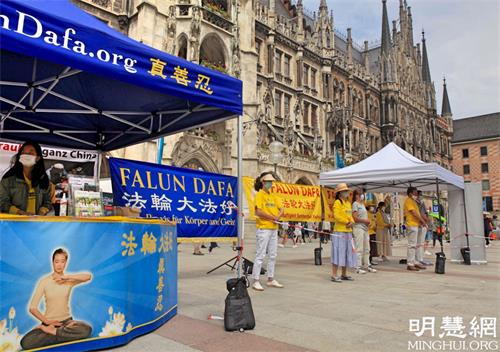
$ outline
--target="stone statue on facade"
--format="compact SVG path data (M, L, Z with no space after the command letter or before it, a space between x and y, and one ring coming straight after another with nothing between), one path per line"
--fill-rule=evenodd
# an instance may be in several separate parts
M201 24L202 16L200 8L196 6L191 7L192 12L192 16L190 28L190 45L191 49L190 54L190 60L193 62L199 62L199 46L200 42Z
M165 51L168 53L175 55L176 47L176 17L175 15L176 7L172 5L172 6L169 7L169 12L167 20L167 37L165 43Z

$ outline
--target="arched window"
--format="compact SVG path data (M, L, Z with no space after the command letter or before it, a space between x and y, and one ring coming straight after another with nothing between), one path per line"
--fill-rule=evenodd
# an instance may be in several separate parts
M210 33L202 40L200 48L200 64L204 65L204 66L224 72L226 72L228 68L227 65L227 58L226 49L224 44L222 40L218 35L214 33Z
M188 46L187 36L184 34L183 34L179 36L178 41L178 47L179 49L177 55L178 56L182 58L187 59L187 44Z

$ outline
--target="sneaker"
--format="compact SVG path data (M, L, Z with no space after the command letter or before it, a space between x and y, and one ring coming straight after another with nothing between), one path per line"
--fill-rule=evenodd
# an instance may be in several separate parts
M274 279L271 281L267 281L266 285L269 287L282 288L285 286L281 284L276 280Z
M376 273L377 271L377 270L371 267L367 267L367 271L371 273Z
M280 243L279 245L278 243L278 247L281 248L285 248L285 246L284 245Z
M422 261L419 263L425 266L430 266L434 264L432 262L423 260L424 261Z
M433 254L432 253L428 251L423 252L426 253L424 254L429 256Z
M379 264L378 263L374 261L373 260L370 264L371 266L375 266Z
M298 246L297 245L293 245L292 248L297 248Z
M341 280L348 281L354 281L354 279L350 276L341 276Z
M420 271L417 267L412 265L408 265L407 268L407 270L412 271Z
M389 262L389 259L385 256L383 256L382 259L383 262Z
M417 263L416 265L415 263L415 267L421 270L425 270L427 269L426 267L422 265Z
M340 283L342 282L342 279L339 277L331 277L331 281L333 282Z
M356 268L356 273L359 274L365 274L368 272L363 269L359 268L357 270Z
M200 251L198 252L194 252L193 255L203 256L205 254Z
M252 286L253 289L257 291L264 291L264 289L259 281L255 281Z

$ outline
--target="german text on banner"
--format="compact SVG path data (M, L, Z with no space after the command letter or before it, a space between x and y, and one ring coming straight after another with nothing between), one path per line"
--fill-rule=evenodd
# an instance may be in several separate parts
M118 206L134 207L141 209L141 217L147 217L160 218L177 223L177 232L180 242L186 242L190 241L234 239L237 235L237 212L235 208L237 201L237 177L210 173L194 170L115 158L110 158L109 163L113 190L114 204Z
M334 221L334 216L333 209L335 198L335 193L333 189L326 187L322 187L322 196L324 213L325 221L335 222Z
M321 208L320 187L316 186L298 185L278 182L274 182L271 192L277 195L281 199L285 212L283 220L290 221L310 221L312 222L321 221ZM251 219L255 219L255 200L254 179L249 177L243 177L243 185L248 204Z
M107 348L125 343L135 337L154 330L176 314L177 304L177 255L175 226L153 220L148 221L122 218L118 220L100 219L77 220L72 218L51 217L40 219L13 216L7 217L1 216L0 221L1 244L0 249L0 343L2 350L12 351L37 349L63 351L78 351ZM39 328L41 323L32 312L40 313L47 322L56 320L62 327L55 336Z
M97 173L98 159L98 152L87 150L60 148L55 148L42 146L42 151L46 170L52 182L55 184L58 183L54 179L57 173L66 177L69 175L94 177ZM21 144L17 143L11 143L0 140L0 176L4 174L11 166L13 157L18 153Z

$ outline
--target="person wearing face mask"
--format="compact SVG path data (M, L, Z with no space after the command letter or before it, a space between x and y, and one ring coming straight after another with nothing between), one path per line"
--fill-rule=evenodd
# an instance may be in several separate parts
M353 241L352 230L354 222L351 204L349 200L349 189L346 183L340 183L335 190L334 215L335 222L334 227L334 232L331 237L332 246L331 251L332 272L331 281L338 283L345 281L353 281L352 277L347 275L347 268L355 268L357 265L357 256ZM341 267L341 276L337 276L338 268Z
M416 187L408 187L407 192L408 196L404 203L404 215L406 220L408 244L407 257L407 270L412 271L417 271L426 269L427 268L417 261L417 247L423 245L423 239L421 244L418 241L419 226L425 225L425 220L421 216L419 208L416 201L418 194Z
M388 257L392 255L391 248L391 241L389 229L391 228L391 226L388 214L386 212L386 202L379 202L377 209L376 218L376 228L377 250L378 253L381 257L382 261L388 261Z
M369 259L369 239L368 230L370 223L368 213L364 204L364 195L362 190L355 190L353 193L352 214L355 222L353 226L353 236L356 244L357 260L357 267L356 272L359 274L364 274L367 272L376 272L376 270L372 268Z
M267 284L268 287L282 288L285 287L274 278L275 265L277 256L278 240L278 230L279 226L277 223L284 214L284 210L282 205L280 199L270 192L275 179L271 172L266 172L256 179L254 187L257 192L255 197L256 233L256 256L252 270L252 274L254 281L252 288L257 291L263 291L264 289L260 282L260 271L267 252L268 256L267 273L268 277Z
M14 166L5 173L0 183L0 212L21 215L46 215L52 208L49 183L49 179L45 171L44 161L41 148L39 144L32 142L26 142L20 148L15 160Z

